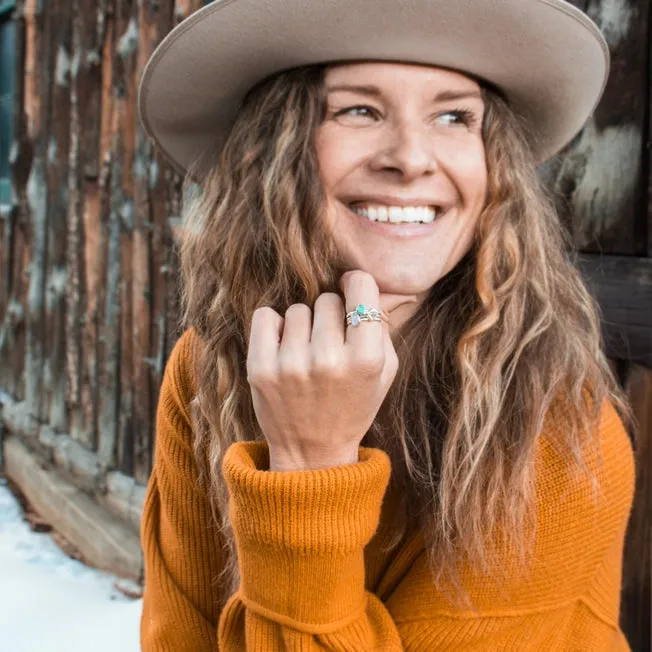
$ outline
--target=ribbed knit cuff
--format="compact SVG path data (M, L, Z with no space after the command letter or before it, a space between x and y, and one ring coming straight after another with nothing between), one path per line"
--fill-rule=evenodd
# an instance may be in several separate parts
M223 469L230 495L230 517L236 539L241 576L241 596L249 608L286 625L316 633L315 627L324 632L334 629L355 618L365 608L364 571L364 549L378 526L381 504L389 481L390 461L382 450L359 447L359 463L339 467L305 471L273 472L264 470L269 458L266 443L241 442L232 445L225 455Z

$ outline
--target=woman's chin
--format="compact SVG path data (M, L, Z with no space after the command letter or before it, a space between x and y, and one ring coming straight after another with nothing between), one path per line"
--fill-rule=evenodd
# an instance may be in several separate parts
M431 282L423 277L417 278L398 278L395 276L388 276L384 274L375 275L372 271L370 272L375 279L381 293L389 294L410 295L415 295L420 296L429 291L431 287L435 284L437 279L433 279Z

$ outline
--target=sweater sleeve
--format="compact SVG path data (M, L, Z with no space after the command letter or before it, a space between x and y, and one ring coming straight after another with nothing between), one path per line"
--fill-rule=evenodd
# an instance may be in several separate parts
M241 578L240 588L230 599L220 619L218 636L220 650L347 650L402 650L399 634L385 606L375 595L365 590L364 549L378 526L381 505L389 478L390 461L381 450L360 448L360 461L355 464L334 468L283 473L266 471L269 451L264 443L238 443L229 447L222 466L230 494L230 515L236 541Z
M217 635L219 584L215 582L221 568L222 550L205 489L197 486L198 475L192 444L191 419L187 408L192 395L191 378L187 371L193 339L189 332L181 337L170 355L161 388L157 407L155 456L153 470L148 483L141 524L141 540L144 556L145 579L140 630L142 652L209 652L217 649Z

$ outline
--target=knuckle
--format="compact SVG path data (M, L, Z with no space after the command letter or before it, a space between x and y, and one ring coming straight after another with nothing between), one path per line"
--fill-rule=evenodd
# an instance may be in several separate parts
M384 356L373 353L374 354L359 354L355 359L354 364L357 375L358 374L369 377L378 375L383 369L385 361Z
M297 356L287 356L281 356L279 362L279 373L280 377L283 381L287 381L299 383L308 380L309 374L307 368Z
M315 302L315 309L319 308L323 308L340 307L343 303L342 299L337 293L324 293L319 296Z
M318 351L314 356L312 366L316 375L322 377L334 377L338 378L344 375L345 373L343 362L340 355L333 351Z
M276 319L280 317L276 311L272 308L268 306L262 306L255 309L253 315L253 319L258 320L269 320Z
M277 381L278 377L274 370L261 367L253 367L253 366L247 369L247 378L248 382L251 386L259 388L262 387L268 387L274 385Z
M300 303L296 303L289 306L286 310L285 314L286 318L290 318L294 316L311 316L311 309L307 305Z

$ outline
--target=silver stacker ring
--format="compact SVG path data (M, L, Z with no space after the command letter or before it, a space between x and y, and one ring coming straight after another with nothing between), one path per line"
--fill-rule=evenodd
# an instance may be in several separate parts
M369 309L359 303L354 310L347 313L346 316L346 324L352 326L357 326L364 321L375 321L379 322L383 321L384 317L383 313L379 310L375 309Z

